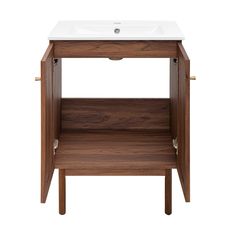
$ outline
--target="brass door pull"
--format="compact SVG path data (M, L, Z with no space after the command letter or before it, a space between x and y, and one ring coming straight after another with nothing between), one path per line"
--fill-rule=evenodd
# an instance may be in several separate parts
M41 78L39 77L35 77L35 81L41 81Z
M190 80L196 80L196 76L190 76Z

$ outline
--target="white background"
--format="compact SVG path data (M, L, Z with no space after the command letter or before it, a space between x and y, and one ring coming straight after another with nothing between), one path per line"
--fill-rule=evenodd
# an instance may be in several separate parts
M146 235L236 235L235 224L236 198L235 183L236 179L235 168L236 161L235 148L236 117L235 113L236 89L235 67L236 39L235 26L236 18L234 0L221 1L159 0L132 1L128 0L102 0L98 1L60 0L21 1L1 0L0 5L0 147L0 235L103 235ZM67 213L64 217L58 214L58 201L57 172L55 172L46 205L40 202L40 82L34 82L34 77L40 75L40 60L48 44L47 35L57 21L66 19L97 20L176 20L186 37L184 44L191 60L191 74L197 76L197 81L191 83L191 203L185 204L177 174L173 173L173 214L169 216L164 215L164 177L67 177ZM168 95L166 80L166 66L152 60L126 60L115 62L101 59L97 61L88 60L66 61L64 74L68 81L63 92L64 96L136 96L147 97Z

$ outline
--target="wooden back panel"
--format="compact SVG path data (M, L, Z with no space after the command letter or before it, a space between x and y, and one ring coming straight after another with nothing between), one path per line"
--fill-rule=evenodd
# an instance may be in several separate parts
M152 129L169 130L170 126L169 115L169 99L78 99L64 98L62 101L62 130L87 129Z
M61 109L60 105L61 97L61 60L58 60L56 64L54 63L53 52L53 44L51 43L48 47L41 61L41 201L43 204L46 200L51 181L53 175L54 167L54 152L53 143L55 139L59 138L60 130L60 113Z

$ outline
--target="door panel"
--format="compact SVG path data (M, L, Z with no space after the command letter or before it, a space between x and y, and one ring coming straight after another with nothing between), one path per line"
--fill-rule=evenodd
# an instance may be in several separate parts
M54 169L53 156L54 129L53 106L53 44L49 44L49 45L41 61L41 201L43 204L46 200L51 181L53 174Z
M178 147L177 166L178 172L182 186L185 198L185 201L190 202L190 114L189 116L190 110L190 61L181 43L178 43L178 60L179 58L178 67L178 120L177 131Z

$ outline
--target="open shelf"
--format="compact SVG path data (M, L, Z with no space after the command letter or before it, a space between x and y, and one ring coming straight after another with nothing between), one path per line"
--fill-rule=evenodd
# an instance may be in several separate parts
M132 170L131 174L146 172L147 174L156 173L160 170L168 169L176 167L176 162L175 151L172 145L171 134L165 131L135 130L130 131L124 130L80 130L76 131L64 131L61 135L59 141L59 147L56 152L55 161L55 167L62 169L76 169L78 172L90 174L108 174L114 171L112 175L121 174Z
M67 175L164 175L164 169L176 168L176 155L172 143L172 136L170 130L170 118L169 99L91 99L63 98L61 101L61 130L59 138L59 146L56 152L54 166L57 168L66 170Z

